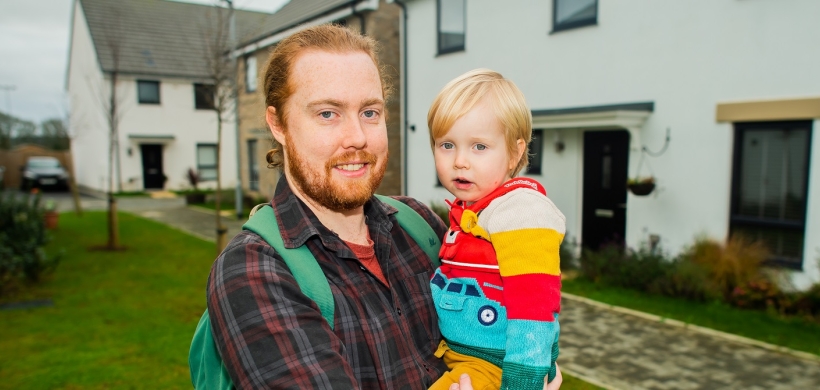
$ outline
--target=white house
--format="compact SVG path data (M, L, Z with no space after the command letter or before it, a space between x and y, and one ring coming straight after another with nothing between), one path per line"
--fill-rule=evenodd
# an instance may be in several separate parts
M528 175L540 180L567 218L568 241L593 248L609 240L623 240L631 247L656 244L676 254L701 234L722 240L735 231L766 240L779 263L793 271L792 281L799 289L820 281L820 120L820 54L818 50L820 1L664 0L407 0L407 60L408 194L424 201L440 201L451 196L437 184L425 117L435 95L449 80L472 68L487 67L500 72L521 87L532 110L536 138L530 149L535 156ZM636 196L626 189L627 178L654 176L657 187L647 196Z
M217 115L214 109L214 91L206 59L208 45L219 33L214 27L221 14L215 7L159 0L74 0L66 86L71 102L72 149L77 182L80 186L97 191L107 191L109 174L109 118L112 75L116 75L116 96L119 158L114 158L113 178L117 192L117 164L121 173L120 182L123 191L190 188L187 174L190 168L196 170L203 181L203 187L214 187L216 183ZM222 128L221 165L222 186L228 188L237 184L236 127L229 108ZM237 11L240 34L261 28L268 14Z

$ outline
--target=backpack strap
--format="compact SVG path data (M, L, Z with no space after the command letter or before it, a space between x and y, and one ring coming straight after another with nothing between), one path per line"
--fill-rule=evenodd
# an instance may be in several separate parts
M267 207L262 207L255 212L243 226L243 230L249 230L259 235L280 255L291 271L302 292L316 303L331 329L334 329L334 314L335 308L333 298L328 281L315 258L305 245L291 249L285 247L280 232L278 223L273 208L266 204Z
M398 210L395 216L400 225L405 231L426 253L436 269L440 265L439 252L441 245L440 238L425 219L409 206L402 202L394 198L381 195L374 195L381 201L390 205Z

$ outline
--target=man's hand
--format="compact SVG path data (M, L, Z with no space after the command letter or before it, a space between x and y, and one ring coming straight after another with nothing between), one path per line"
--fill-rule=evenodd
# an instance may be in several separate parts
M462 374L459 379L459 383L454 383L450 386L449 390L473 390L470 377L466 374ZM559 390L562 383L562 375L560 369L556 363L556 375L553 381L549 383L546 383L546 377L545 382L544 390Z

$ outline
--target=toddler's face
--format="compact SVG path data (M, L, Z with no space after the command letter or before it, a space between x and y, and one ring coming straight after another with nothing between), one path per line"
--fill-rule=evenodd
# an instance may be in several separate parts
M511 178L510 173L516 164L509 154L503 126L496 117L491 106L483 99L466 114L457 120L449 131L442 137L435 139L434 156L438 177L444 187L459 199L468 202L474 202L484 197Z

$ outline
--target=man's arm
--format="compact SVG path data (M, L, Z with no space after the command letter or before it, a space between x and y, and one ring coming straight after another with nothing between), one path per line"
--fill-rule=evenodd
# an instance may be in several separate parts
M349 364L342 355L343 345L330 328L315 303L303 294L285 263L266 242L253 233L243 231L219 257L212 268L208 284L207 299L214 340L229 374L236 388L301 388L354 389L358 387Z

